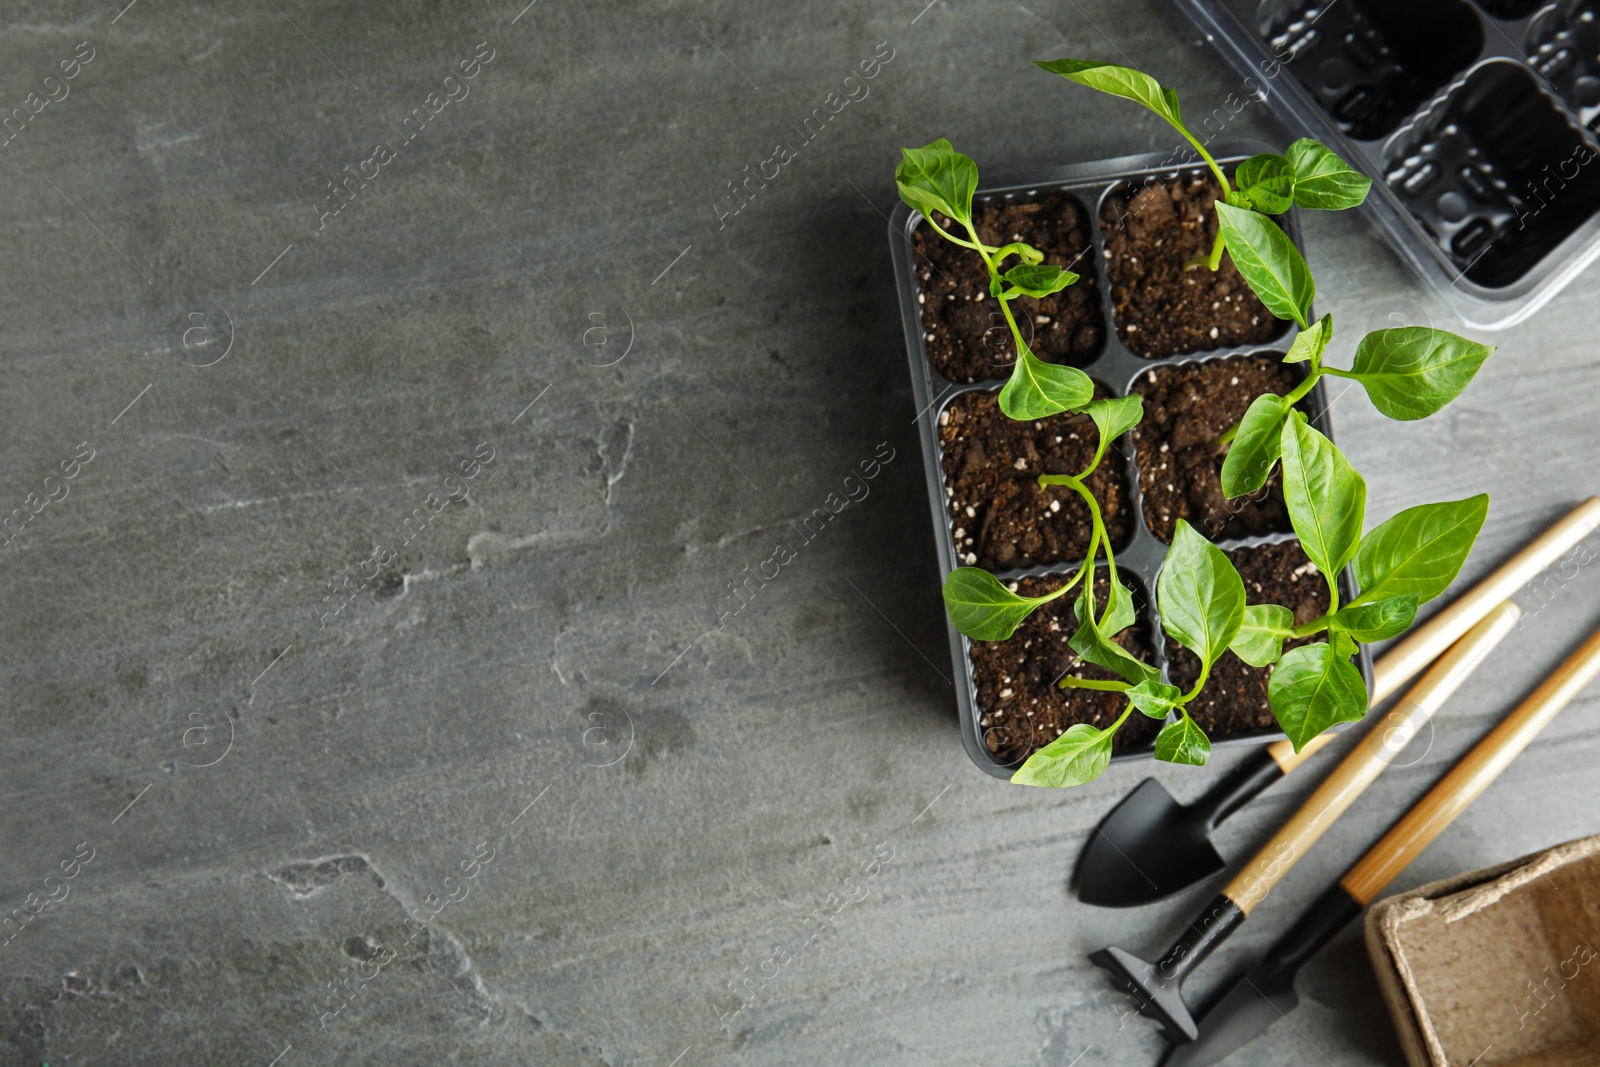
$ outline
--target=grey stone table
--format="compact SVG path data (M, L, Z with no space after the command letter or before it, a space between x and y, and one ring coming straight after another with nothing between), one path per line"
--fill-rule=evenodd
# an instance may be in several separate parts
M1092 54L1148 67L1203 110L1234 91L1231 76L1154 2L736 4L722 0L367 3L16 0L0 29L3 150L0 353L1 513L22 507L63 464L77 475L3 547L3 910L55 897L0 948L0 1062L7 1064L981 1064L1144 1064L1163 1046L1084 958L1107 940L1152 949L1172 936L1197 895L1138 912L1097 913L1072 902L1064 884L1090 826L1114 799L1148 773L1191 797L1239 758L1230 752L1204 770L1124 765L1075 793L1022 790L979 773L960 746L885 234L897 147L947 135L989 168L1022 168L1170 147L1168 129L1033 72L1027 59ZM1495 501L1470 578L1597 487L1593 271L1502 344L1462 402L1427 424L1385 423L1357 396L1335 402L1343 443L1371 483L1373 513L1487 489ZM1525 628L1442 718L1421 759L1382 778L1200 977L1200 994L1258 951L1366 842L1600 618L1590 571L1545 593ZM1404 886L1596 830L1597 695L1584 697L1404 876ZM1238 1064L1399 1062L1359 941L1350 930L1302 975L1303 1010L1237 1057ZM1310 219L1321 302L1351 332L1389 319L1444 318L1358 216ZM726 597L861 461L886 457L865 499L837 517L736 615ZM1234 858L1270 833L1315 777L1274 790L1221 834ZM810 139L802 122L875 54L877 74ZM783 142L794 152L752 198L729 191ZM1262 106L1250 105L1228 133L1277 136ZM72 881L44 880L78 856Z

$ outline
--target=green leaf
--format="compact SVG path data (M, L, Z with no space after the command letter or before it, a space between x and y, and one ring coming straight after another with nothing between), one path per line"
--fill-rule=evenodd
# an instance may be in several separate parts
M1142 398L1138 393L1122 397L1114 397L1095 400L1081 409L1083 414L1090 416L1096 425L1102 445L1108 446L1117 437L1139 424L1143 417Z
M1344 374L1362 383L1377 410L1391 418L1403 421L1420 419L1436 413L1462 392L1494 349L1448 332L1425 327L1402 327L1371 332L1358 345L1352 369Z
M1069 647L1085 661L1113 672L1134 685L1160 676L1156 669L1134 657L1112 639L1137 619L1128 591L1115 581L1108 598L1105 626L1097 623L1092 610L1092 591L1087 579L1074 605L1074 611L1079 622L1079 628L1069 641Z
M1252 401L1241 421L1224 460L1221 473L1221 486L1225 497L1236 498L1255 492L1265 485L1280 455L1283 424L1289 409L1283 397L1273 394L1263 394Z
M1304 416L1297 412L1287 421L1282 433L1282 452L1284 496L1292 524L1308 557L1331 582L1356 552L1360 541L1366 497L1366 483L1329 439L1306 423Z
M1331 646L1335 657L1342 660L1348 660L1355 656L1359 650L1356 640L1344 631L1335 627L1330 627L1328 632Z
M1084 623L1069 641L1069 646L1085 661L1113 672L1132 684L1137 684L1150 678L1159 676L1159 672L1153 667L1134 657L1115 642L1108 638L1093 623Z
M1116 578L1109 582L1106 610L1101 613L1098 626L1103 633L1113 637L1137 621L1137 613L1133 604L1131 591ZM1084 606L1086 601L1081 600L1075 607L1075 611Z
M973 567L959 567L948 576L943 587L943 597L949 617L959 632L975 640L1000 641L1010 638L1018 625L1040 605L1054 597L1026 598L1013 592L987 571Z
M1178 520L1172 544L1161 569L1158 581L1158 602L1164 630L1173 638L1200 657L1208 668L1230 645L1242 624L1245 605L1244 585L1230 559L1182 519Z
M1037 751L1012 775L1011 782L1018 784L1058 788L1083 784L1099 776L1109 763L1114 730L1101 731L1085 723L1078 723L1070 727L1052 742Z
M1047 264L1031 265L1025 263L1011 267L1002 277L1024 295L1037 298L1044 297L1059 291L1079 280L1079 275L1056 266Z
M1036 420L1066 411L1079 411L1093 400L1094 386L1088 375L1078 368L1045 363L1014 337L1018 343L1019 354L1010 378L999 394L999 405L1006 416L1019 421Z
M1414 621L1420 599L1416 594L1403 594L1358 604L1352 604L1341 609L1333 617L1333 624L1357 642L1369 643L1394 637L1403 632Z
M1325 350L1332 336L1332 319L1330 313L1325 315L1309 328L1299 333L1292 343L1282 362L1288 364L1311 360L1314 366L1318 366L1321 355Z
M1271 154L1258 154L1241 163L1235 174L1234 183L1256 210L1271 215L1281 214L1289 209L1292 203L1293 175L1291 167L1284 157Z
M931 220L932 213L938 211L963 224L970 224L972 199L978 182L978 170L972 158L955 151L948 140L941 138L920 149L902 148L903 157L896 169L897 186L902 200Z
M1177 687L1162 682L1155 678L1149 678L1127 690L1125 694L1139 711L1153 719L1163 719L1172 711L1181 707L1182 691Z
M1289 650L1278 662L1269 680L1268 695L1272 712L1297 752L1311 739L1334 724L1361 719L1368 708L1368 694L1360 671L1345 658L1338 657L1328 643L1319 642Z
M1157 760L1173 763L1200 766L1206 763L1211 747L1209 739L1204 732L1185 711L1178 721L1167 724L1157 736L1154 755Z
M1315 290L1315 282L1303 257L1283 230L1271 219L1256 212L1219 202L1216 206L1224 242L1238 270L1269 312L1280 318L1293 320L1303 328L1308 327L1308 317Z
M1482 494L1462 500L1420 505L1402 511L1370 531L1362 541L1353 562L1353 573L1361 592L1357 602L1375 601L1403 595L1415 595L1421 604L1447 589L1464 563L1487 515L1489 498Z
M1290 636L1294 627L1294 614L1287 608L1273 604L1249 605L1245 608L1241 627L1229 647L1242 660L1253 667L1264 668L1274 663L1281 657L1283 640Z
M1174 91L1163 86L1151 76L1131 68L1092 61L1068 59L1043 62L1035 61L1036 66L1088 87L1142 104L1175 126L1181 126L1181 116L1178 98Z
M1291 144L1284 155L1293 172L1293 201L1300 206L1309 209L1339 210L1357 206L1363 202L1371 186L1371 179L1357 171L1321 143L1309 138L1302 138Z

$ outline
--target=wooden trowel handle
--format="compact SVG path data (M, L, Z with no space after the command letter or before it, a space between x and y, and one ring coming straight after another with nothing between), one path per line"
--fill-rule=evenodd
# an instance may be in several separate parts
M1306 743L1297 753L1294 749L1293 743L1286 738L1270 744L1267 749L1268 753L1283 773L1287 775L1340 735L1331 731L1320 734Z
M1487 615L1497 605L1506 600L1600 525L1600 497L1588 498L1480 582L1388 649L1374 664L1373 689L1368 705L1375 705L1390 696ZM1270 744L1266 750L1284 774L1289 774L1339 735L1323 733L1310 741L1297 753L1287 738Z
M1376 723L1280 830L1222 891L1247 915L1393 759L1396 752L1408 742L1491 651L1515 626L1522 612L1509 600L1492 609L1471 631L1448 649L1383 720Z
M1364 907L1482 793L1572 699L1600 672L1600 631L1596 632L1547 680L1468 753L1373 847L1350 868L1339 884Z

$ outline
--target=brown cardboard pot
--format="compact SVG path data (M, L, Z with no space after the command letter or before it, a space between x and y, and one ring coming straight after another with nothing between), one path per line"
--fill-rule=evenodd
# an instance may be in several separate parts
M1369 954L1408 1063L1415 1067L1592 1067L1600 1062L1600 834L1561 845L1506 864L1447 878L1380 901L1368 914L1365 930Z

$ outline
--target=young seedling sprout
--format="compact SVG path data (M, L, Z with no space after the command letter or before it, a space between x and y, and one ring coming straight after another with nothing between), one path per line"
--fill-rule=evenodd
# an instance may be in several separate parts
M1229 499L1257 492L1280 464L1285 504L1303 550L1327 583L1329 606L1324 616L1297 625L1289 607L1247 603L1242 580L1228 556L1180 518L1155 588L1162 629L1199 659L1200 675L1187 692L1161 681L1157 669L1131 655L1113 638L1137 620L1130 590L1121 582L1098 502L1086 484L1114 439L1140 423L1144 413L1138 395L1095 399L1093 382L1082 370L1046 363L1031 353L1009 305L1016 297L1051 295L1078 280L1026 244L985 245L971 219L978 167L942 138L921 149L907 149L895 175L901 199L924 215L939 234L982 258L1016 348L1017 359L998 403L1011 419L1034 420L1065 412L1088 415L1099 433L1093 460L1078 474L1041 474L1039 486L1066 485L1085 502L1092 525L1085 558L1067 582L1040 597L1022 597L982 568L959 566L942 588L947 611L958 631L977 641L1005 641L1035 609L1074 590L1077 628L1068 644L1081 660L1117 674L1117 681L1063 676L1058 685L1120 692L1127 702L1120 716L1104 730L1079 722L1030 756L1013 776L1014 783L1071 786L1096 778L1109 763L1114 735L1134 710L1165 722L1154 743L1157 760L1200 765L1209 757L1210 741L1188 711L1223 652L1272 672L1267 693L1273 714L1297 750L1330 726L1365 716L1369 694L1352 658L1361 644L1394 637L1411 625L1420 604L1444 592L1465 561L1487 514L1488 496L1414 506L1363 532L1367 485L1345 457L1295 406L1325 374L1359 381L1378 410L1394 420L1416 420L1435 413L1461 393L1493 349L1444 331L1414 326L1375 331L1360 341L1348 371L1323 364L1333 331L1331 316L1309 319L1316 284L1303 256L1272 217L1295 207L1336 210L1359 205L1371 182L1314 139L1296 140L1283 155L1258 154L1238 166L1233 183L1183 123L1177 95L1141 71L1065 58L1038 66L1078 83L1141 103L1175 127L1202 157L1224 194L1216 203L1218 234L1210 253L1185 265L1217 270L1225 252L1268 311L1299 326L1283 362L1307 364L1301 383L1287 395L1262 394L1215 443L1226 450L1220 484ZM1096 605L1094 574L1102 554L1109 588L1103 610ZM1348 565L1360 592L1343 605L1337 578ZM1283 652L1285 640L1325 637Z

